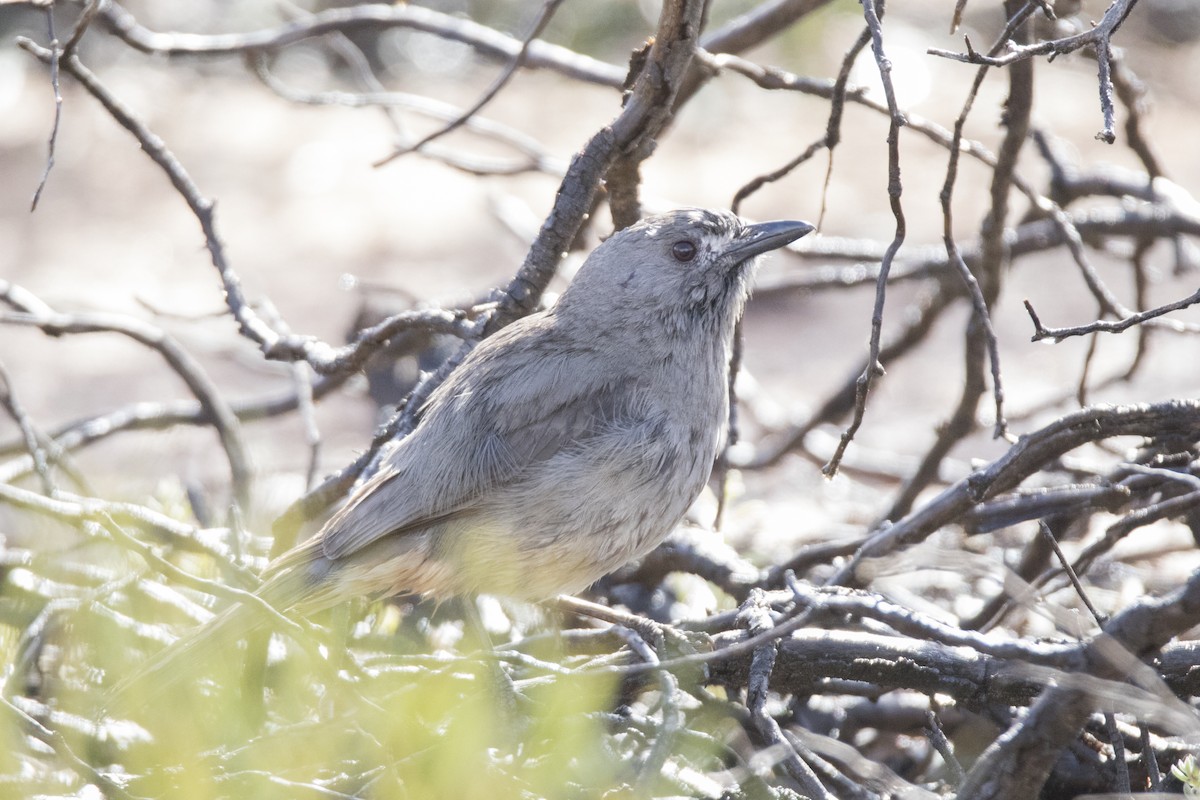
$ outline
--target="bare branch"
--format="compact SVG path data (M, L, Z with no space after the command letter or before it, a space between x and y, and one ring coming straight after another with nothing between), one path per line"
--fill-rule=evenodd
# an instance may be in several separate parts
M144 53L164 55L224 56L256 51L277 49L333 31L347 31L363 28L405 27L469 45L481 54L511 62L523 49L520 41L472 21L413 5L361 5L343 8L332 8L274 28L247 33L212 35L154 32L146 28L116 2L110 2L100 15L100 20L115 34L132 47ZM524 62L529 68L550 69L577 80L617 88L623 85L624 70L558 46L535 40L530 43Z
M999 67L1044 55L1054 57L1072 52L1087 46L1095 46L1100 40L1111 38L1138 0L1116 0L1109 7L1102 19L1087 31L1072 36L1030 44L1008 43L1007 48L1008 52L1002 56L984 55L972 50L965 54L930 48L927 53L961 62Z
M865 413L867 400L873 380L884 375L885 370L880 358L883 314L888 276L892 263L906 237L907 225L900 200L902 191L899 146L900 129L907 122L898 106L890 74L891 65L884 52L882 26L874 0L864 0L862 5L872 40L872 47L879 70L889 111L888 150L888 194L891 211L896 223L894 236L882 259L872 315L867 364L857 381L853 415L850 423L844 431L834 455L821 470L827 478L835 477L846 450L862 423Z
M503 71L473 105L442 127L428 134L410 146L398 150L392 154L376 162L374 166L380 166L410 152L417 152L441 137L465 125L475 114L483 109L504 88L526 61L535 38L541 34L563 0L544 0L543 6L537 19L526 36L522 40L520 49Z
M516 276L504 291L495 314L489 324L489 330L494 330L529 312L536 304L553 274L560 255L574 237L590 209L592 199L605 173L620 153L635 151L651 143L670 119L672 101L690 64L699 34L703 3L696 0L668 0L664 5L654 43L620 115L609 125L596 134L573 160L559 189L554 208L545 221Z
M54 492L55 485L50 473L46 450L41 443L42 438L15 395L10 375L4 365L0 362L0 404L18 426L24 446L28 452L34 468L41 481L43 490L48 496Z
M1046 689L1027 715L987 749L971 770L960 790L960 795L975 798L1007 798L1040 789L1063 748L1074 738L1098 699L1083 687L1070 683ZM1161 598L1141 600L1127 607L1105 626L1104 633L1091 642L1085 652L1089 674L1101 678L1120 680L1126 677L1131 668L1128 660L1115 658L1114 646L1138 659L1154 653L1176 635L1200 622L1200 571L1195 571L1185 586Z
M768 746L783 750L782 762L789 775L800 785L806 797L816 800L833 800L834 796L825 788L815 773L785 737L779 724L765 709L777 653L775 641L767 640L755 649L746 682L747 692L747 706L756 729ZM761 605L761 593L754 593L743 605L738 615L744 618L748 634L752 637L771 632L773 622Z
M9 313L0 315L0 323L36 326L49 335L106 332L119 333L159 352L172 370L179 376L197 398L204 413L218 433L229 464L234 496L238 504L247 509L251 501L252 467L240 430L238 419L202 367L180 344L162 330L141 320L110 314L73 314ZM4 296L5 286L0 285L0 297Z
M1114 0L1100 21L1089 30L1076 35L1034 44L1008 43L1006 55L983 55L971 49L967 40L968 52L964 54L933 48L926 50L929 54L967 63L1001 67L1028 60L1041 55L1047 55L1052 58L1089 46L1095 47L1099 73L1098 77L1100 101L1104 123L1102 131L1095 137L1111 144L1115 141L1113 99L1111 39L1138 0Z
M1041 322L1030 301L1025 300L1024 305L1034 325L1035 331L1031 338L1034 342L1050 338L1057 343L1071 337L1096 333L1119 333L1159 317L1200 303L1200 289L1198 291L1180 300L1141 312L1130 314L1121 320L1111 321L1100 320L1079 326L1060 328L1047 328Z
M565 172L566 163L549 155L534 138L512 128L476 114L469 117L462 124L467 130L515 149L521 158L505 159L469 157L446 147L431 144L421 148L421 155L437 160L474 175L510 175L530 171L542 172L559 177ZM255 74L273 91L292 102L313 105L335 105L355 108L373 106L390 109L403 109L435 119L448 122L464 116L461 109L436 99L402 92L389 92L378 89L356 93L340 91L310 92L287 86L270 71L267 58L260 52L250 57ZM405 148L412 148L407 144L401 144Z
M701 45L707 51L719 53L740 53L778 34L802 18L828 4L829 0L769 0L729 22L721 28L707 34L702 38Z
M1173 430L1181 418L1192 426L1200 422L1200 401L1173 401L1164 404L1135 406L1094 406L1063 417L1038 431L1022 436L1002 458L952 485L924 506L892 525L882 525L872 537L830 581L831 585L857 586L864 576L857 575L858 567L865 559L882 555L922 540L939 528L957 518L967 509L1012 488L1054 459L1084 443L1121 435L1161 436Z

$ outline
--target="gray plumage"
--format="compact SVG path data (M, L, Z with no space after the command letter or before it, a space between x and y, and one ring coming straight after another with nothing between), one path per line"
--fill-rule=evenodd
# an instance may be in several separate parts
M800 221L749 225L730 213L685 209L650 218L616 233L594 250L554 307L517 321L480 343L429 399L416 428L312 539L282 556L270 566L260 596L278 608L311 612L353 597L409 593L439 598L478 591L532 601L577 591L662 542L707 482L727 419L731 339L746 298L756 256L806 235L813 227ZM243 609L235 607L217 619L214 627L243 632L253 622L233 623Z

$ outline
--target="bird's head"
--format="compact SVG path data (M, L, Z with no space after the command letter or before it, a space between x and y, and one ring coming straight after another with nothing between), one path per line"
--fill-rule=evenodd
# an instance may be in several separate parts
M700 319L721 329L731 328L744 303L757 256L790 243L813 230L807 222L780 221L749 224L729 212L695 209L685 209L650 217L612 235L591 253L558 303L561 308L572 313L616 315L617 322L630 313L645 318L651 314L670 323L673 318L682 326L689 319Z

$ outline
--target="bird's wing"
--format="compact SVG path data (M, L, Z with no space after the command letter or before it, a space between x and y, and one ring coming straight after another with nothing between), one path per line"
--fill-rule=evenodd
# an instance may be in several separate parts
M483 497L519 480L530 466L616 425L625 425L643 410L638 408L636 386L589 368L590 351L585 346L572 350L549 342L530 351L494 347L469 363L464 363L432 400L421 426L402 442L378 474L363 485L322 531L322 552L329 560L346 557L383 537L429 527L473 507ZM575 380L564 380L554 361L570 362ZM468 392L465 376L476 370ZM523 351L526 358L513 357Z

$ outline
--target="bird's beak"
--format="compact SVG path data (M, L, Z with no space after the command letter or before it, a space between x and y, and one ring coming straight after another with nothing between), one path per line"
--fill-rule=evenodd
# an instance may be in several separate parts
M739 263L766 252L779 248L804 236L814 230L814 225L801 221L771 221L746 226L742 231L726 248L724 255Z

